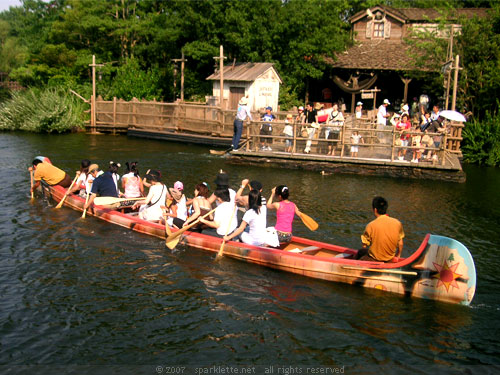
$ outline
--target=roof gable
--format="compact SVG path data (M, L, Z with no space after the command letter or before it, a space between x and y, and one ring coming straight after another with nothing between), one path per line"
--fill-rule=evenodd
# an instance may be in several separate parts
M280 83L282 83L281 78L272 63L241 63L233 65L224 65L224 75L223 73L224 80L233 81L246 81L250 82L256 80L264 75L269 72L277 78ZM220 80L220 72L216 72L205 79L208 80Z

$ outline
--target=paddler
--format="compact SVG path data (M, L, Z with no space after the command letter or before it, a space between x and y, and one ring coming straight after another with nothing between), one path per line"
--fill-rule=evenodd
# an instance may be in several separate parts
M372 208L376 219L370 222L366 227L361 239L363 244L363 248L359 250L355 258L360 260L388 262L392 260L395 256L400 257L402 252L404 235L403 227L400 221L387 215L388 202L385 198L378 196L372 200Z
M67 188L71 185L72 181L71 177L67 173L51 164L50 162L42 161L37 157L32 163L32 167L29 168L30 171L34 171L34 180L35 182L31 188L32 193L39 187L42 180L51 186L58 185Z
M108 171L102 174L98 177L93 180L90 192L91 194L89 199L87 203L85 204L84 209L86 209L93 204L93 202L96 196L105 197L118 197L119 193L113 175L118 172L118 165L115 163L111 163L109 167ZM89 169L90 170L95 173L97 168L92 165Z

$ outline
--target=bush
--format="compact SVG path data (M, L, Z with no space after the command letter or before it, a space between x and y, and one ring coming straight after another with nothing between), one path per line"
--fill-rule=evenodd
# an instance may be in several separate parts
M462 133L463 139L462 151L464 162L490 166L500 166L500 114L491 115L490 113L487 113L483 121L474 120L473 122L467 124Z
M65 90L54 88L42 90L34 89L13 93L12 98L0 105L0 130L20 130L34 132L45 132L49 133L54 132L60 133L69 131L78 128L84 128L84 104L78 99L74 97Z

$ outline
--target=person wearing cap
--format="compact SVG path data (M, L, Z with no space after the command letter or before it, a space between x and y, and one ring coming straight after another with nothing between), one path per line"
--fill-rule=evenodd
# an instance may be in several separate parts
M88 169L88 173L87 178L85 182L85 193L84 197L87 197L85 196L91 193L91 191L92 185L94 180L103 173L103 172L99 170L99 166L96 164L91 164Z
M71 177L67 173L51 164L50 162L43 162L39 159L35 159L32 163L32 167L29 168L30 171L34 170L34 180L35 182L31 188L32 193L39 187L42 180L49 185L53 186L58 185L67 188L71 185L72 181Z
M338 103L333 103L332 110L328 118L328 124L332 126L325 127L325 140L340 140L340 133L342 128L344 124L344 117L342 113L339 109ZM328 151L327 155L334 156L335 150L337 143L332 143L328 142Z
M90 194L90 198L84 206L84 209L86 209L93 204L93 202L96 196L105 197L118 197L119 193L113 175L117 173L118 169L118 165L115 163L111 163L107 172L104 173L98 177L94 180L91 186Z
M361 240L363 244L363 248L359 250L355 258L360 260L388 262L392 260L395 256L400 257L403 249L403 239L405 235L402 225L400 221L387 215L388 203L384 197L376 196L372 202L372 209L376 218L367 225L364 232L361 236Z
M216 191L218 189L226 189L229 191L230 197L230 202L233 203L235 202L236 193L233 189L229 188L229 177L227 173L222 170L221 169L215 180L216 187ZM208 199L208 200L211 206L214 202L217 206L218 204L217 198L214 192Z
M261 117L261 121L267 122L261 125L260 130L260 135L267 136L272 136L272 127L271 123L276 117L271 113L273 108L269 106L265 108L265 114ZM271 145L272 143L272 138L261 138L261 151L272 151Z
M291 114L287 114L283 131L284 136L286 137L285 142L285 152L292 152L293 128L292 122L293 120L293 115Z
M165 206L167 194L167 188L161 181L161 173L157 170L151 170L145 177L151 184L148 194L144 201L136 202L132 208L135 209L140 205L139 212L139 218L149 221L160 221L163 216L162 206Z
M176 181L173 188L169 188L169 198L173 199L176 209L175 215L170 215L170 221L166 221L171 225L175 225L177 228L181 228L186 220L188 212L187 211L186 198L183 192L184 187L182 182Z
M358 119L362 117L362 109L363 103L360 101L358 101L355 108L355 117Z
M387 120L390 116L387 112L387 107L390 103L388 99L384 99L383 104L379 106L377 113L377 124L380 125L386 126L387 124ZM377 126L378 129L383 129L383 127Z
M297 110L298 110L298 113L296 117L295 118L295 123L299 124L303 124L306 122L306 118L303 106L299 106Z
M237 151L238 150L243 128L244 121L248 118L252 121L250 110L247 105L249 100L245 97L242 97L239 102L237 111L235 119L233 123L233 131L232 146L233 150Z

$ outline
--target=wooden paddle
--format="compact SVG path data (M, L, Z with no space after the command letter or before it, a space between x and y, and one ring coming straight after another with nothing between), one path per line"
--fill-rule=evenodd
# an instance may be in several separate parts
M34 195L33 188L34 182L33 182L34 180L33 171L34 170L30 169L30 175L31 191L30 189L31 193L31 199L34 199Z
M144 197L132 198L128 198L108 197L96 197L94 200L94 205L104 206L109 205L111 205L127 201L131 201L142 200L146 199Z
M226 237L229 233L230 227L236 211L237 207L236 203L235 202L232 214L226 230L225 235ZM225 244L225 242L227 241L223 240L220 248L219 251L216 256L216 260L218 260L222 257Z
M306 227L312 231L313 231L317 230L319 226L317 222L309 216L301 212L300 216L299 216L302 221Z
M61 200L55 208L57 209L61 208L66 198L69 194L70 191L77 179L80 174L79 170L77 173L76 171L76 175L71 184L67 189L62 199Z
M90 193L87 193L86 197L85 206L86 206L88 202L90 197ZM85 208L82 214L82 215L83 220L86 216L86 214L87 208Z
M180 240L180 238L181 234L185 232L187 230L198 224L201 219L206 217L213 213L216 209L212 209L211 211L204 215L198 218L194 221L188 225L180 229L174 233L168 236L166 240L166 246L170 249L174 249Z
M233 150L232 145L231 148L228 149L223 151L221 150L215 150L211 149L210 152L210 154L219 155L224 155L228 153ZM241 145L237 148L240 149L247 144L249 140L248 139L241 143Z

